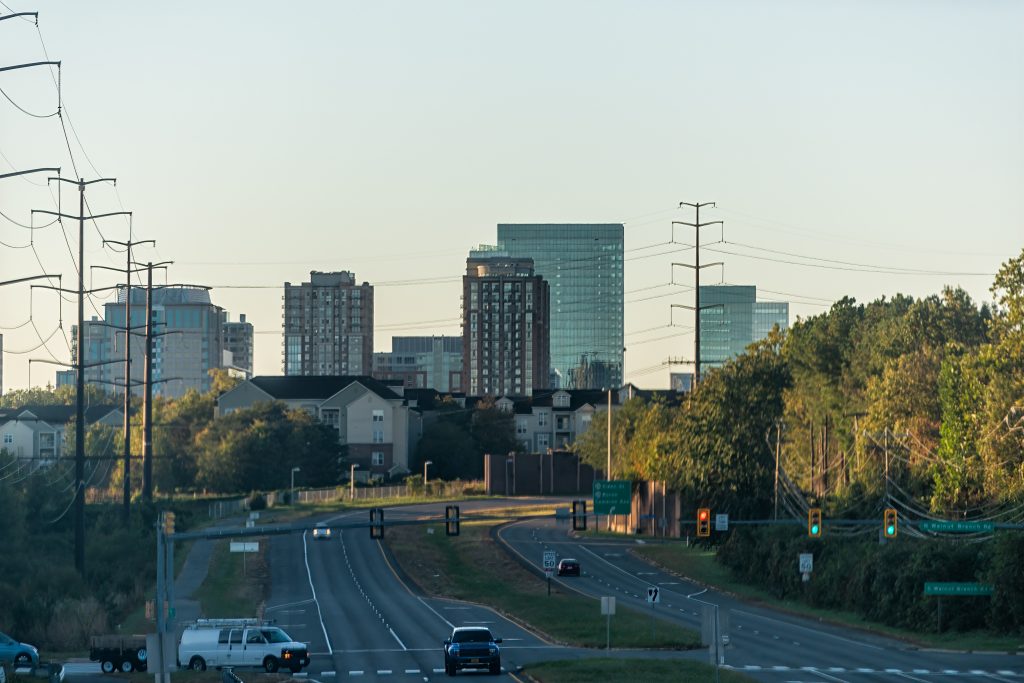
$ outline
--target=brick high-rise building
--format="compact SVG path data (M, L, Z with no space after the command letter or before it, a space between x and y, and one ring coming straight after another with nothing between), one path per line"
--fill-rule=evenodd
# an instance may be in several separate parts
M532 258L512 258L506 252L490 246L470 252L463 284L463 388L470 395L529 396L536 389L547 388L549 379L549 284L534 271Z
M370 375L372 368L373 338L373 287L368 283L357 284L354 273L346 271L336 272L311 271L309 282L296 285L286 282L284 296L284 375Z

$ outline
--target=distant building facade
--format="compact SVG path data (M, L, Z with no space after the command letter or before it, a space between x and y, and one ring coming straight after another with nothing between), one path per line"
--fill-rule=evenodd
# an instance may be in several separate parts
M0 397L3 393L3 336L4 335L0 334Z
M500 395L529 396L536 389L547 388L549 380L549 288L543 278L534 272L532 258L512 257L495 247L482 247L470 252L463 281L463 344L462 381L467 393L475 395Z
M410 458L410 409L403 396L385 384L368 376L257 376L218 396L215 414L219 417L240 409L249 408L260 402L281 401L292 409L303 410L337 431L339 442L346 447L348 464L358 464L363 471L379 477L408 474Z
M246 314L240 314L238 322L231 322L226 311L222 325L224 336L224 348L226 353L230 355L225 358L224 366L240 372L243 379L251 379L253 375L254 335L253 324L246 322Z
M153 341L152 374L154 393L171 398L182 397L190 388L202 393L211 389L210 369L222 368L224 346L222 325L223 309L213 304L206 288L181 286L156 288L153 292ZM104 304L104 320L94 317L84 325L84 340L85 381L109 392L121 393L124 382L124 367L122 363L110 362L125 359L125 288L120 288L115 302ZM145 343L146 291L141 288L131 288L130 325L133 329L130 346L132 391L138 396L143 392ZM77 335L75 330L72 335L72 355L77 354ZM74 380L74 370L69 377Z
M693 373L684 372L684 373L671 372L670 375L670 389L675 392L684 393L691 391L693 382Z
M756 302L756 286L747 285L700 286L700 340L701 370L719 367L729 360L743 353L750 344L766 337L776 324L782 329L788 328L789 304L785 302Z
M51 464L63 454L67 424L73 424L76 413L75 405L49 405L45 406L25 406L20 408L0 410L0 450L4 450L18 458L36 460L43 464ZM123 413L116 406L89 406L85 412L85 423L89 425L100 423L116 428L123 427Z
M430 388L441 392L462 391L463 338L447 336L418 337L392 337L392 351L373 353L373 377L383 380L400 379L407 388Z
M308 375L314 376L357 375L369 375L372 370L374 309L373 288L368 282L357 284L354 273L346 271L334 272L311 271L310 281L296 285L286 282L284 286L284 374L289 376Z
M497 229L497 245L513 257L533 258L535 273L544 278L550 288L550 339L551 387L587 389L619 387L623 382L624 316L624 280L623 276L624 228L622 224L498 224Z

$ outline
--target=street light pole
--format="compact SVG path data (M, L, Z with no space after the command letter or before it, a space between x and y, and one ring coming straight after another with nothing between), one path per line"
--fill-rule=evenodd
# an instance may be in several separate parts
M429 460L424 462L424 471L423 475L424 489L424 494L426 491L428 480L427 478L428 474L428 467L433 463Z
M355 486L354 473L355 469L359 468L359 464L351 464L350 467L350 500L354 500L354 492Z
M299 467L291 467L290 497L290 505L295 505L294 490L294 477L296 472L301 471Z

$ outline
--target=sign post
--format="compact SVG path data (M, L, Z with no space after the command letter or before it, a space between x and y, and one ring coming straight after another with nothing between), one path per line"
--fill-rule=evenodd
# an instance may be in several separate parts
M601 597L601 614L607 616L606 645L606 650L610 650L610 617L615 614L616 600L614 596L609 597Z
M656 634L656 622L654 614L654 609L656 604L660 603L660 590L657 586L653 586L647 588L647 602L652 606L651 619L651 624L652 640Z
M551 593L551 577L556 565L556 553L552 550L544 550L542 560L547 580L547 593L549 597Z
M986 584L970 582L926 582L924 588L924 596L937 596L937 632L941 633L942 621L942 596L962 597L979 596L991 596L995 588L990 584Z

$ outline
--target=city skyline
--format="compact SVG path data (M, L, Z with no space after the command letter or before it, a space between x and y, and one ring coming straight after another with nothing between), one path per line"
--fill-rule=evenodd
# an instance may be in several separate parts
M101 247L100 239L156 238L156 250L140 247L135 260L175 260L166 281L212 286L215 299L228 311L246 311L255 329L255 375L280 373L280 282L298 280L311 270L354 270L376 287L375 349L381 352L392 335L458 335L460 262L471 245L490 241L497 223L624 223L625 381L652 387L668 386L669 373L693 368L663 365L666 357L692 358L693 338L669 304L692 304L691 274L670 264L690 259L692 234L670 222L695 220L679 201L716 201L700 218L724 221L725 244L709 245L705 261L725 261L725 270L707 269L703 283L753 283L769 298L790 302L791 319L817 314L847 294L862 302L899 293L922 297L959 284L977 301L987 301L993 273L1019 250L1024 204L1015 190L1024 182L1024 96L1016 80L1024 55L1013 28L1024 22L1024 7L996 1L962 5L908 2L884 7L854 3L738 3L730 7L650 3L634 7L566 3L551 7L518 3L481 8L465 3L376 7L317 5L309 16L275 16L235 2L204 9L203 19L122 2L95 7L60 1L41 8L8 1L11 11L40 11L39 35L30 21L0 24L0 63L62 59L61 88L68 139L56 119L35 119L0 101L0 172L59 164L67 177L118 177L117 189L96 185L88 193L90 211L134 211L132 221L113 219L87 226L87 280L108 287L115 277L90 268L123 264L123 255ZM28 358L67 360L74 303L58 306L55 293L5 286L0 306L5 391L29 386ZM66 221L67 241L58 226L28 231L0 217L0 270L5 280L56 271L72 287L77 227ZM25 226L46 224L32 209L57 209L43 176L0 180L0 212ZM27 111L44 116L56 109L56 90L46 69L5 72L0 88ZM54 381L51 366L31 369L32 386ZM515 49L524 34L538 45L529 55ZM60 204L68 212L74 200L65 187ZM683 42L677 27L699 25ZM193 49L181 54L182 34Z

